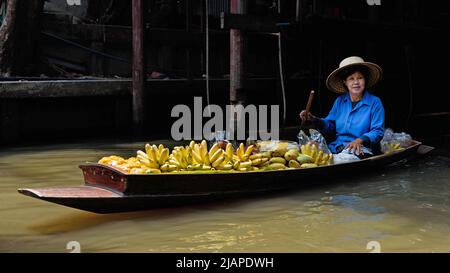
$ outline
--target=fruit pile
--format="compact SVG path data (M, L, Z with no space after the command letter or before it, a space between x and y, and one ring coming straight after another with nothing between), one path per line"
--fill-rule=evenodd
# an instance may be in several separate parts
M145 146L145 151L138 150L136 156L126 159L115 155L101 158L98 163L114 167L125 173L136 174L152 174L186 172L244 172L253 171L276 170L299 168L308 168L332 164L332 154L325 154L314 145L302 145L300 150L296 147L290 147L284 143L279 143L282 145L276 145L274 149L270 151L260 151L260 145L249 145L247 148L242 142L235 151L231 143L224 145L216 142L208 151L207 142L204 140L199 143L192 141L186 146L178 146L174 147L171 154L169 149L160 144L159 146L147 144Z

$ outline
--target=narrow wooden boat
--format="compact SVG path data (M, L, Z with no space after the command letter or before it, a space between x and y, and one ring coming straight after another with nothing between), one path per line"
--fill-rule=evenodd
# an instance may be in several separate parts
M54 187L35 189L22 188L17 191L25 195L66 206L97 213L110 213L143 210L190 204L241 196L245 196L285 190L298 189L309 186L331 182L339 177L353 176L359 173L366 173L413 156L425 154L434 149L415 141L410 147L387 154L379 155L359 161L313 168L250 172L212 173L188 173L144 174L125 174L114 168L100 164L84 164L80 165L84 175L85 185L73 187Z

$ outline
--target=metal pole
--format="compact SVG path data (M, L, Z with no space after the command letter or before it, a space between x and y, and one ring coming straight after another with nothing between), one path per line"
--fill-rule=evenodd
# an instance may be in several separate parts
M145 107L144 106L144 91L146 78L144 66L144 30L143 7L143 0L132 0L132 43L133 53L132 76L132 102L133 124L133 132L134 136L141 136L143 135Z

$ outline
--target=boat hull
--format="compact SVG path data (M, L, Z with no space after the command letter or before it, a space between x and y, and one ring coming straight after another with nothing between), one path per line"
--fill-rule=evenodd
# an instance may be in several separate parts
M64 187L36 189L19 189L20 193L36 198L66 206L97 213L108 213L134 211L175 206L219 200L235 197L257 195L279 191L294 190L332 182L347 176L353 176L375 170L418 154L424 154L433 149L416 141L412 147L386 155L377 156L355 162L305 169L292 169L275 171L202 174L152 174L148 175L128 174L123 173L111 167L99 164L80 164L85 180L85 185L77 187Z

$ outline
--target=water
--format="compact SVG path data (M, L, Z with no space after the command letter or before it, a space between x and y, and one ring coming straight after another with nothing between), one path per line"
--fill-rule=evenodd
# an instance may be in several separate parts
M376 171L363 177L348 179L332 185L293 192L261 197L150 211L103 215L95 214L65 207L31 198L17 193L18 187L74 186L82 184L83 180L78 164L88 161L96 161L103 156L116 154L128 157L134 154L137 149L143 149L144 143L109 144L91 143L87 144L61 145L7 149L0 152L0 252L70 252L65 248L70 241L79 241L82 252L369 252L366 245L372 241L378 242L382 252L450 252L450 158L434 156Z

